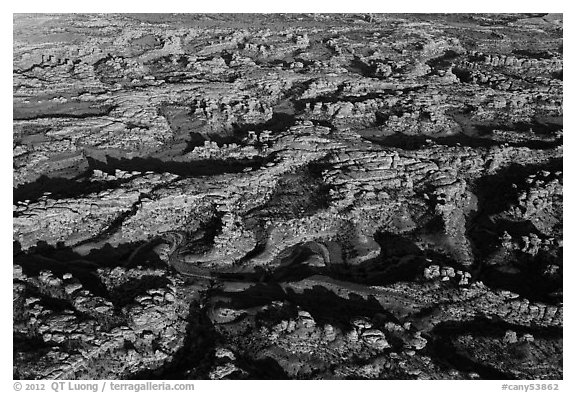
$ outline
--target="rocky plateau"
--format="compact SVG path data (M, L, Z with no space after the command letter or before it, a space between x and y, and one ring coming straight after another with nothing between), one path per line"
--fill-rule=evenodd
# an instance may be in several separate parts
M98 14L14 14L13 61L13 376L20 379L563 379L563 15L547 14Z

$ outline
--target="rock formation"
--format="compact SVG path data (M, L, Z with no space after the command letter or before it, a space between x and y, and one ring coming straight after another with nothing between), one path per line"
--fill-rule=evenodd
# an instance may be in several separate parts
M393 379L562 379L563 100L561 15L344 15L248 14L226 15L45 15L14 15L13 106L14 377L21 379L159 378L164 379L323 379L346 378Z

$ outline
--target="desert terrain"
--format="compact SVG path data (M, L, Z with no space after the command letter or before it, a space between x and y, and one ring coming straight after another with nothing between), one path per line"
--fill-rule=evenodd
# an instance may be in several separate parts
M563 211L563 15L545 14L211 14L15 14L14 19L13 74L13 305L14 379L562 379L563 293L562 289Z

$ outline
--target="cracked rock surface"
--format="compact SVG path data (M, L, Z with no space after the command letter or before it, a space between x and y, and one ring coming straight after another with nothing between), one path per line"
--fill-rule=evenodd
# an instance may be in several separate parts
M266 14L14 15L13 108L14 378L24 379L563 379L563 272L563 19L555 14L438 15Z

